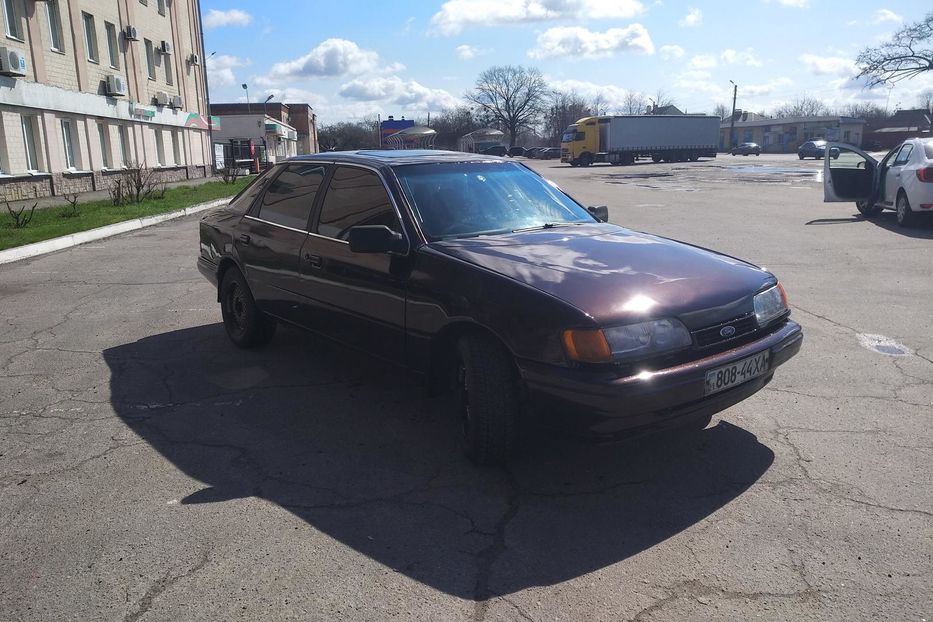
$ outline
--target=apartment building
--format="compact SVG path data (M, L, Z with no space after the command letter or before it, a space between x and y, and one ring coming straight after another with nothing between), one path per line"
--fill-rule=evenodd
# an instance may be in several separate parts
M161 180L176 181L207 175L211 162L199 4L197 0L0 0L4 32L0 38L0 200L12 200L106 189L112 177L131 165L156 169Z

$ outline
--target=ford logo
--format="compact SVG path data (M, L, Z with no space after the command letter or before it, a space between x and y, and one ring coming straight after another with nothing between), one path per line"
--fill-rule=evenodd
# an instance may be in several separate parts
M727 338L733 336L737 330L732 326L725 326L720 330L720 334L723 338Z

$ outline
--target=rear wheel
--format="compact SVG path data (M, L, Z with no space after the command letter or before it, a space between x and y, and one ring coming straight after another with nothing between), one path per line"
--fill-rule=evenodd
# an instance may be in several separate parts
M593 162L593 155L589 153L585 153L580 156L579 162L580 166L586 167L590 166Z
M651 160L655 163L657 163L661 161L661 156L657 154L652 154L651 156Z
M805 156L802 154L798 154L798 156L799 160L803 160Z
M261 311L256 305L245 278L237 268L230 268L225 273L221 283L220 294L222 315L225 329L232 342L240 348L252 348L264 345L272 339L276 328L276 322Z
M516 433L519 404L516 378L510 354L492 336L476 333L464 335L457 344L456 381L459 413L462 425L462 435L465 453L476 464L492 464L506 462L511 455Z
M896 217L898 225L905 227L911 226L914 222L915 216L910 206L906 193L902 191L897 195L896 208Z

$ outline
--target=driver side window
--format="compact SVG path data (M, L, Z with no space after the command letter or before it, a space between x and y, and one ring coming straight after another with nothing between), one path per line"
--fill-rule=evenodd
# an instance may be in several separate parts
M401 231L395 211L382 180L375 172L365 169L348 166L338 166L333 174L320 211L316 232L320 235L346 241L351 227L362 225L385 225L396 231Z
M894 161L893 166L899 166L903 165L907 163L909 159L913 149L912 145L907 144L902 147L898 153Z

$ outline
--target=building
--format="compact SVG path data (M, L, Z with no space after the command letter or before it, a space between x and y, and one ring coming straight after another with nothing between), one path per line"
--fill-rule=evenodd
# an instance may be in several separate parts
M205 175L209 169L210 151L200 17L197 0L1 0L0 5L5 32L0 47L0 201L89 191L108 188L112 177L131 165L158 169L158 179L172 182Z
M295 131L297 143L297 154L319 153L318 134L316 124L316 116L311 106L305 103L283 103L271 101L264 104L260 102L252 103L211 103L211 114L218 118L222 129L224 118L261 113ZM266 139L267 144L272 144L273 134ZM213 141L218 142L218 133L215 129ZM227 136L227 132L220 132L221 137ZM256 136L260 145L262 136Z
M825 116L782 118L773 118L751 113L738 114L734 126L734 145L753 141L761 146L763 152L780 153L794 153L802 143L810 140L821 139L844 142L857 146L861 146L864 133L865 120L841 116ZM719 148L724 151L728 150L730 143L730 119L726 118L721 122Z
M296 128L267 114L260 112L249 114L215 115L219 122L219 127L215 127L213 133L214 145L223 147L222 163L218 152L218 166L230 165L231 161L235 161L243 168L249 168L255 173L261 164L272 163L299 154L299 142ZM212 105L212 111L216 110Z
M922 108L920 109L898 110L889 118L871 128L866 128L865 139L865 145L870 148L877 149L889 149L894 147L904 140L916 137L920 138L933 136L933 112Z

